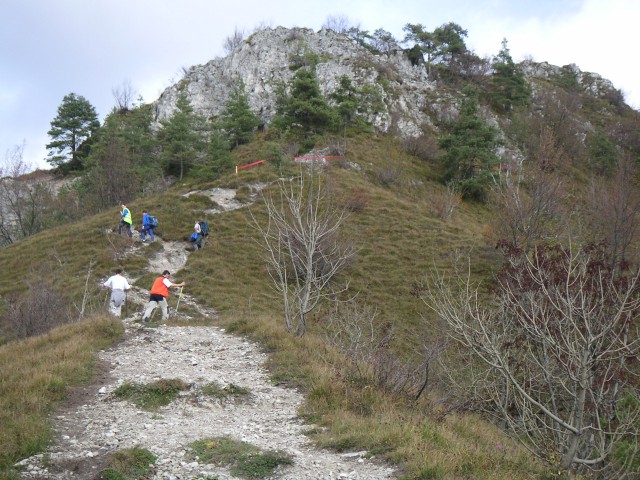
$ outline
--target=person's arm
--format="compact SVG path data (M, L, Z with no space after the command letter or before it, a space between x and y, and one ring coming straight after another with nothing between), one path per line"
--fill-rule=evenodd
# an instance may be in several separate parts
M185 284L185 282L179 283L181 284L173 283L169 280L165 278L163 281L163 282L167 287L168 288L176 287L177 288L183 287Z

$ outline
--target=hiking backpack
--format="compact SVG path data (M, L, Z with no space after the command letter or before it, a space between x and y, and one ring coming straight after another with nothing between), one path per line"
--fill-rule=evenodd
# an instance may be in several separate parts
M208 222L204 221L199 221L201 232L202 235L206 237L209 233L209 229Z
M156 216L148 215L148 223L150 228L154 228L158 227L158 221Z

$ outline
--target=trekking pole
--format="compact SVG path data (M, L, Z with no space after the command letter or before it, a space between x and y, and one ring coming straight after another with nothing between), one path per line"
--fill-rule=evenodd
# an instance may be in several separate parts
M176 307L175 314L177 315L179 305L180 301L182 295L183 287L180 287L180 291L178 301Z

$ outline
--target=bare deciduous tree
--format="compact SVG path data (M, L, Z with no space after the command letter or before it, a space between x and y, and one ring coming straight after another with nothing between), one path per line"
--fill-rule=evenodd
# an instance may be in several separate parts
M114 97L116 109L119 111L126 111L130 109L132 105L133 100L135 93L133 88L129 80L124 80L121 86L112 89L112 93Z
M427 283L423 300L438 316L445 320L452 338L476 359L467 366L475 369L471 378L474 393L490 414L494 415L532 451L546 460L555 459L561 468L569 471L598 470L607 478L622 478L640 467L632 456L619 456L621 450L638 451L640 389L637 375L639 346L637 319L640 308L638 270L622 272L611 267L606 247L592 244L580 250L563 246L536 247L530 256L515 247L505 248L507 264L499 276L495 293L490 302L483 299L478 286L473 284L468 271L459 270L452 281L441 272L435 272Z
M245 38L246 34L244 30L239 30L237 26L236 26L232 35L226 37L223 43L223 50L225 54L229 54L234 51L237 47L241 45Z
M556 220L559 218L562 193L562 179L554 171L562 156L555 146L555 141L551 129L543 129L540 134L536 148L526 165L518 167L507 179L492 190L492 200L496 207L496 231L500 239L521 246L525 251L529 251L537 241L544 240L555 233Z
M342 15L329 15L325 21L322 27L328 29L332 30L337 33L347 33L350 27L350 22L347 16L340 14Z
M328 315L325 330L327 341L346 357L347 361L341 366L346 372L345 376L371 379L383 388L417 399L434 384L433 364L446 348L446 339L436 337L421 343L420 351L407 355L406 347L401 349L403 359L390 347L396 336L393 322L381 320L375 308L365 305L360 305L354 300L344 302L335 302L333 311Z
M449 185L443 190L436 190L432 191L429 199L433 211L437 217L443 220L447 220L451 218L455 210L460 204L462 201L462 196L459 191L456 190L455 186Z
M35 234L44 228L47 210L52 204L53 196L51 188L47 181L33 177L27 177L26 174L30 172L31 167L23 161L24 144L5 152L5 165L0 168L0 244L5 245L13 243L22 238Z
M7 308L2 319L0 330L9 338L25 338L43 334L57 327L73 321L68 305L68 301L58 293L53 291L48 285L43 285L41 281L38 285L28 284L28 293L21 295L16 294L7 299Z
M308 174L303 173L296 179L280 179L277 196L266 193L264 197L268 216L267 225L261 225L253 216L253 222L262 237L268 271L274 283L276 291L282 296L286 328L297 335L304 335L306 328L306 317L317 305L319 301L329 295L344 291L346 287L334 291L331 287L332 280L355 254L355 248L340 237L340 229L347 216L346 210L334 207L318 173L311 167Z
M616 264L627 260L629 247L636 236L640 211L640 194L638 189L637 170L634 160L625 155L619 162L612 178L593 180L589 194L589 202L591 217L591 230L598 238L606 241L611 249L611 260Z

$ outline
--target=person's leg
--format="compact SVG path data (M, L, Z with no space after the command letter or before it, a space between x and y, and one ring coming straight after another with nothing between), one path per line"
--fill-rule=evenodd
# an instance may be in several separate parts
M160 307L162 312L162 319L163 321L168 319L168 311L166 298L163 299L163 300L159 302Z
M142 317L142 321L147 321L150 317L153 311L157 306L158 302L151 300L146 305L144 313Z
M149 230L150 239L151 237L151 242L154 242L155 241L154 234L154 230L155 229L151 228Z
M129 238L132 238L132 231L131 224L127 223L127 229Z
M122 219L118 224L118 234L120 235L122 231L123 223Z
M140 232L141 241L144 242L146 237L146 229L142 228Z
M121 307L123 303L125 298L125 294L123 290L117 289L113 289L111 293L110 303L109 305L111 314L119 318L121 314Z

